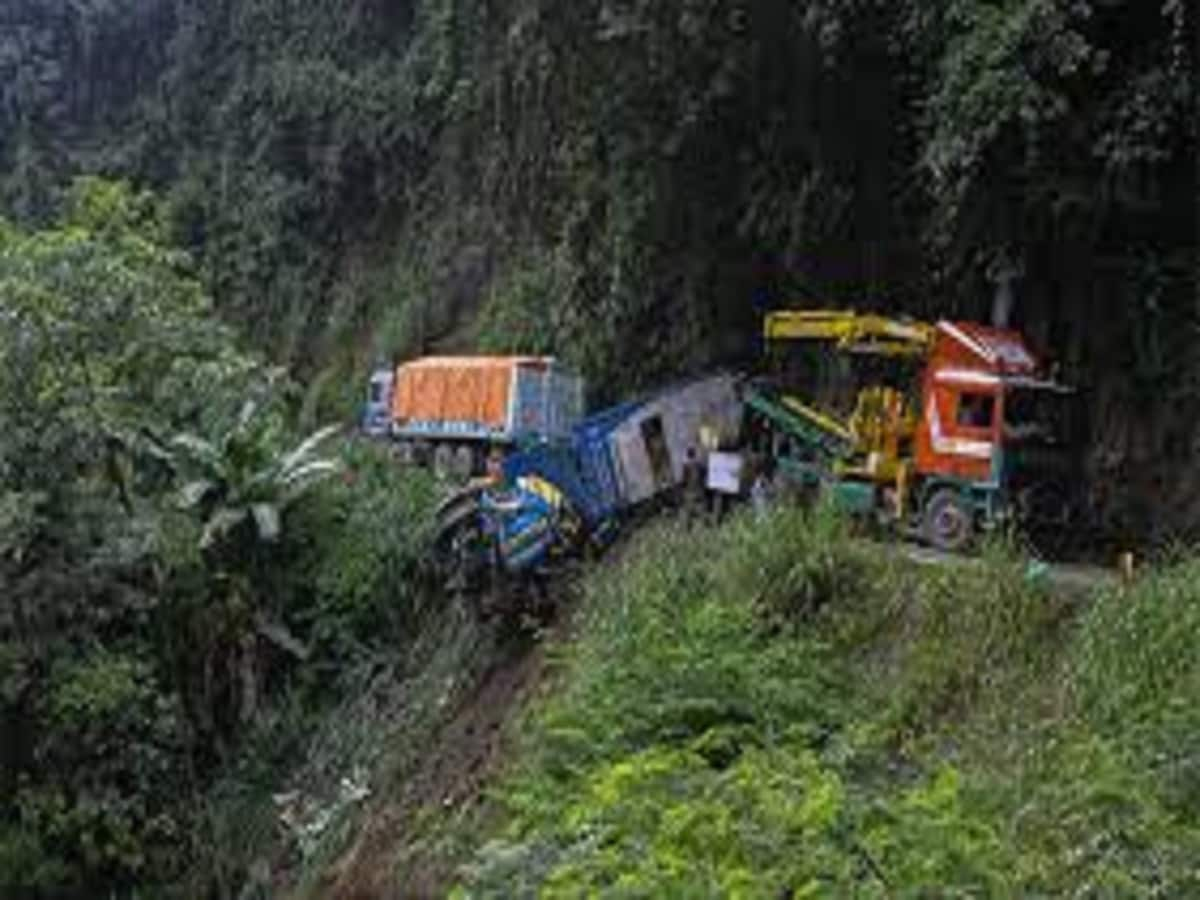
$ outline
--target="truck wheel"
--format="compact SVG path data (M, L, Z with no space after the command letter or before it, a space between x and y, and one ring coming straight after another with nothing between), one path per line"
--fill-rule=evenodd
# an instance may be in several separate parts
M452 477L454 465L454 448L447 444L438 444L433 453L433 473L439 480L447 480Z
M432 558L434 570L448 592L477 595L489 564L487 556L487 539L480 524L478 503L469 498L463 498L452 503L440 513L437 532L433 541Z
M414 446L411 441L403 440L395 444L394 451L394 455L398 463L405 466L413 466L416 462L416 455Z
M455 479L461 482L465 482L469 480L474 470L474 454L471 446L467 444L460 444L454 451L452 466L452 472Z
M926 505L922 516L923 532L926 539L936 549L948 552L958 552L964 549L971 541L974 531L974 525L972 513L967 503L958 491L948 488L941 488L935 492Z

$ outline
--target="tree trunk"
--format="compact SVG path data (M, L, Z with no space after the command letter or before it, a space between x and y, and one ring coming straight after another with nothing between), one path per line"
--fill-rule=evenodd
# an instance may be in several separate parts
M257 662L257 639L255 633L247 631L239 640L239 649L238 672L240 684L240 719L243 724L248 724L256 720L259 701L259 684Z

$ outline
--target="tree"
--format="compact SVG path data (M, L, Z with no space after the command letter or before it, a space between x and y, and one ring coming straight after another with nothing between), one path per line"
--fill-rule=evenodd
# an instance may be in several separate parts
M86 179L74 185L60 221L38 232L0 223L0 660L0 724L5 734L0 793L0 891L61 890L72 884L119 884L164 875L177 861L192 742L175 685L179 637L169 634L167 609L176 564L167 551L161 498L171 483L168 460L159 450L164 435L189 427L208 429L217 419L218 397L239 394L256 361L238 351L231 333L212 316L211 305L183 255L169 248L157 202L123 184Z
M280 427L258 399L246 400L232 426L215 441L190 433L177 434L169 443L175 468L191 477L178 492L183 507L198 515L202 525L199 543L220 595L214 601L220 612L203 631L211 645L204 651L206 672L216 665L235 675L240 686L239 715L244 723L256 717L261 692L258 635L302 660L308 652L282 622L282 618L266 606L261 578L269 549L280 538L283 510L341 467L335 459L317 457L318 448L340 430L339 425L322 428L285 453L280 447ZM202 700L205 707L212 706L212 696Z

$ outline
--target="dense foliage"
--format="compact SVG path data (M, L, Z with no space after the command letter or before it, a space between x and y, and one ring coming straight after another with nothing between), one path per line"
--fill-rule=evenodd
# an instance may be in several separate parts
M316 673L364 646L404 648L420 610L415 559L430 491L421 481L397 483L388 461L363 448L329 458L328 430L299 443L291 434L286 388L218 322L186 256L169 248L157 203L118 184L87 179L77 184L54 227L30 231L0 222L0 687L3 752L0 788L0 893L51 893L178 880L201 837L195 810L213 774L235 756L242 736L256 728L273 702L288 691L310 705L333 694ZM349 481L323 481L343 469Z
M492 837L468 863L459 896L759 896L1064 895L1179 896L1196 891L1200 825L1195 808L1195 714L1188 700L1198 669L1177 644L1190 640L1196 597L1193 563L1168 568L1133 589L1105 589L1082 611L1000 548L971 564L928 570L856 541L835 518L784 508L763 521L744 520L718 532L660 528L621 569L590 580L577 642L565 648L558 690L524 722L512 771L496 793L504 815L487 825Z
M855 303L922 314L987 315L996 278L1017 278L1016 320L1093 392L1102 469L1131 461L1139 472L1184 457L1193 434L1143 400L1188 401L1197 361L1186 339L1194 323L1197 172L1193 13L1184 2L1029 0L678 2L422 0L290 3L279 0L224 0L199 6L160 1L22 3L1 12L0 74L10 72L0 105L0 196L33 216L46 206L63 171L104 167L168 188L176 227L195 252L220 306L313 381L313 402L346 410L366 363L433 345L556 350L582 364L603 396L720 360L752 361L757 298L774 303Z

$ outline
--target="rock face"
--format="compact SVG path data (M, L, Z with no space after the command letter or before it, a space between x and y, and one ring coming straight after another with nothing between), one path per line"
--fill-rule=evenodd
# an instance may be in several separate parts
M0 168L17 173L39 164L50 167L87 150L87 143L123 125L139 100L154 93L147 90L163 72L176 20L174 3L169 0L7 0L0 4Z

